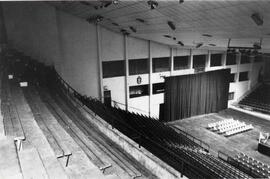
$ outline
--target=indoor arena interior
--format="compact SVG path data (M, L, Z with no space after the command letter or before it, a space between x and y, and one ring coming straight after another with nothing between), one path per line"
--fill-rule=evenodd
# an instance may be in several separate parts
M270 0L122 0L56 1L0 1L0 179L174 179L178 178L203 179L270 178Z

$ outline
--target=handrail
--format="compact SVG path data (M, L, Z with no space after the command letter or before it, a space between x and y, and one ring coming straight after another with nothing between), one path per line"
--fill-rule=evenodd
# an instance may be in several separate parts
M157 146L161 148L165 151L167 152L178 160L179 160L184 163L191 167L196 168L202 174L206 176L212 176L206 171L201 168L200 168L196 166L189 161L177 155L170 149L166 148L160 144L155 141L151 139L147 136L144 136L139 132L133 128L132 128L122 121L120 120L117 121L119 122L126 127L131 130L135 132L134 133L140 137L140 138L143 137L150 142ZM68 84L67 83L66 81L61 78L57 72L56 72L57 75L60 80L60 82L64 83L68 88L66 89L68 93L69 92L72 91L72 93L76 93L80 95L80 93L79 93ZM88 113L93 117L96 119L98 118L95 116L94 116L87 111L86 112ZM183 172L183 171L184 170L180 171ZM98 101L100 101L99 99ZM73 94L72 95L73 97Z
M181 129L177 128L179 130L187 136L187 137L190 136L192 140L196 143L195 140L199 141L200 142L196 144L198 144L203 148L207 150L208 152L210 149L209 143L208 145L206 142L205 142L201 140L186 132ZM65 81L55 70L55 73L58 79L60 79L61 82L68 87L67 89L68 93L71 89L72 93L81 94L78 92ZM122 103L118 102L117 103L125 105ZM95 98L97 100L101 102L99 99ZM207 148L203 147L204 144Z
M179 131L185 135L186 135L186 137L190 136L192 140L193 141L198 144L203 148L207 150L208 152L210 149L210 145L203 141L195 137L183 130L179 128L175 127L172 127L175 129ZM208 148L203 147L202 143L203 144ZM199 141L199 143L195 142L195 140Z
M138 111L140 111L148 115L149 115L149 112L143 110L132 106L128 106L128 108L130 108L134 109ZM112 100L112 102L123 105L124 107L125 105L125 104L114 100Z
M79 94L76 90L67 83L60 75L56 72L57 75L60 80L64 82L64 84L68 86L68 91L70 89L74 92L75 92ZM142 110L138 108L132 107L134 106L129 106L129 108L136 109L134 110L140 111L144 113L149 114L149 112ZM125 106L125 104L114 100L111 101L114 103L120 104L124 106ZM102 101L100 100L96 98L96 100Z

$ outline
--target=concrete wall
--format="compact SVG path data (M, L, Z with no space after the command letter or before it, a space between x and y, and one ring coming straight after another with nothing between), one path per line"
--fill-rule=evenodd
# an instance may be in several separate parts
M83 94L98 97L98 76L97 46L96 29L95 25L90 24L83 20L57 10L43 2L2 2L8 38L8 43L13 47L36 59L45 63L55 65L56 69L61 76L77 90Z
M48 64L55 62L60 59L60 55L58 39L58 33L56 23L56 12L54 8L45 5L41 2L5 2L2 3L7 31L8 41L9 44L18 49L35 58Z
M99 81L98 67L97 48L96 41L97 43L96 28L94 25L88 23L84 20L80 19L65 13L57 11L57 21L59 33L59 39L60 45L62 49L62 57L60 62L61 68L60 73L63 78L73 87L83 94L86 94L90 96L98 96L98 79Z

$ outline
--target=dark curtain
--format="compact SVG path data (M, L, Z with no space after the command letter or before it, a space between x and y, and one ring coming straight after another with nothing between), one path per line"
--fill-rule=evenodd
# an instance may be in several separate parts
M227 108L228 97L229 87L230 69L224 69L226 70L221 70L202 73L191 75L178 76L165 78L165 93L164 116L163 121L171 121L189 117L196 115L206 114L219 111Z

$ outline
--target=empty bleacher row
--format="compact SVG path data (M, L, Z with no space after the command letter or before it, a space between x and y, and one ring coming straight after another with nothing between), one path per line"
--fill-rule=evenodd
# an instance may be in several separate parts
M14 78L13 80L9 80L9 83L15 81L13 82L27 81L29 85L27 88L22 88L25 97L33 114L34 119L43 133L55 155L55 157L62 165L67 175L72 178L76 178L81 177L86 178L90 178L94 177L101 178L109 177L113 178L154 178L151 173L152 172L146 170L127 154L108 139L104 139L102 134L88 124L83 119L78 117L78 113L70 113L71 109L65 106L61 100L55 101L46 88L39 88L39 86L44 86L46 81L39 80L40 76L36 71L50 71L50 68L47 68L34 61L26 60L27 65L21 65L17 66L16 63L12 64L12 69L7 69L8 73L13 74ZM99 167L100 172L95 171L95 167L91 165L88 161L94 162ZM47 78L49 77L49 73L45 73ZM17 60L19 64L23 60ZM21 73L15 72L16 70L21 71ZM17 68L28 68L23 70ZM88 157L86 162L85 154ZM100 173L104 172L105 176ZM38 67L34 67L37 63ZM29 68L31 65L33 69ZM29 84L36 84L34 86Z
M151 172L147 171L143 166L130 156L117 145L110 140L86 119L76 108L76 107L69 103L67 99L63 96L61 94L57 95L55 91L51 93L51 97L45 94L43 89L43 94L46 99L48 105L50 105L52 110L56 113L60 114L57 105L62 109L65 114L65 118L69 118L71 122L73 122L79 129L81 131L86 135L91 144L92 153L96 155L98 161L95 164L102 170L106 172L107 167L125 174L132 178L145 178L143 177L152 178ZM63 120L64 118L59 116L59 120Z
M239 153L234 157L228 157L227 161L232 165L238 168L244 172L255 178L270 178L270 166L263 163L243 153Z
M25 69L14 70L22 72L19 74L15 74L21 79L40 86L45 85L50 87L54 94L59 93L59 95L64 95L63 91L67 91L82 103L107 122L127 136L173 167L174 168L190 178L249 178L249 176L235 168L227 164L221 160L210 155L207 150L184 135L177 133L171 128L158 121L157 121L146 116L128 112L117 108L107 107L102 103L99 100L83 96L69 87L53 69L44 67L39 63L37 68L34 64L37 62L27 60L25 66L24 62L20 61L21 65L11 64L13 65L8 64L12 69L23 68ZM59 108L63 96L54 101L42 89L40 89L42 97L47 106L57 119L57 120L72 137L81 131L86 135L88 134L87 138L91 137L89 131L93 130L93 128L88 129L89 124L81 118L72 116L72 112L67 112L69 108ZM96 138L91 138L92 141L96 141L106 148L109 148L107 144ZM40 109L32 109L37 112L36 116L40 116L38 114ZM38 70L39 66L41 68L46 68L46 70ZM41 123L43 119L38 119ZM137 174L132 176L137 177ZM77 131L71 131L77 129ZM44 74L39 74L40 72Z
M262 84L252 92L244 98L239 102L240 106L244 106L243 107L247 106L252 108L253 110L258 111L265 113L270 113L270 92L269 94L270 88L270 84L264 83Z
M14 81L8 80L7 75L4 70L3 72L1 90L2 94L1 95L1 110L3 117L2 121L4 125L4 137L1 138L1 157L0 178L68 178L60 164L57 161L48 143L33 118L28 105L25 100L22 92L18 85Z
M245 122L241 122L232 118L228 119L227 119L220 121L212 123L209 123L207 127L208 129L214 131L212 132L217 132L218 134L223 135L227 137L240 133L253 129L253 128L252 124L247 125Z
M123 110L115 108L110 108L105 106L98 100L81 96L75 92L75 96L85 105L91 109L113 126L135 141L140 145L144 147L173 167L182 172L186 175L193 178L195 173L198 178L204 177L211 178L230 176L230 178L237 177L244 177L249 178L244 173L229 165L215 158L215 162L207 160L203 157L200 161L200 163L195 159L189 156L184 154L181 148L177 150L175 147L170 147L179 144L180 144L191 149L198 148L207 153L207 151L199 145L185 136L177 133L171 128L166 126L162 123L143 115L127 112ZM205 171L206 176L201 173L198 173L198 171ZM224 167L227 169L220 171L220 169L224 169ZM58 85L57 89L61 88ZM225 166L230 166L226 168ZM212 165L215 163L216 165Z

